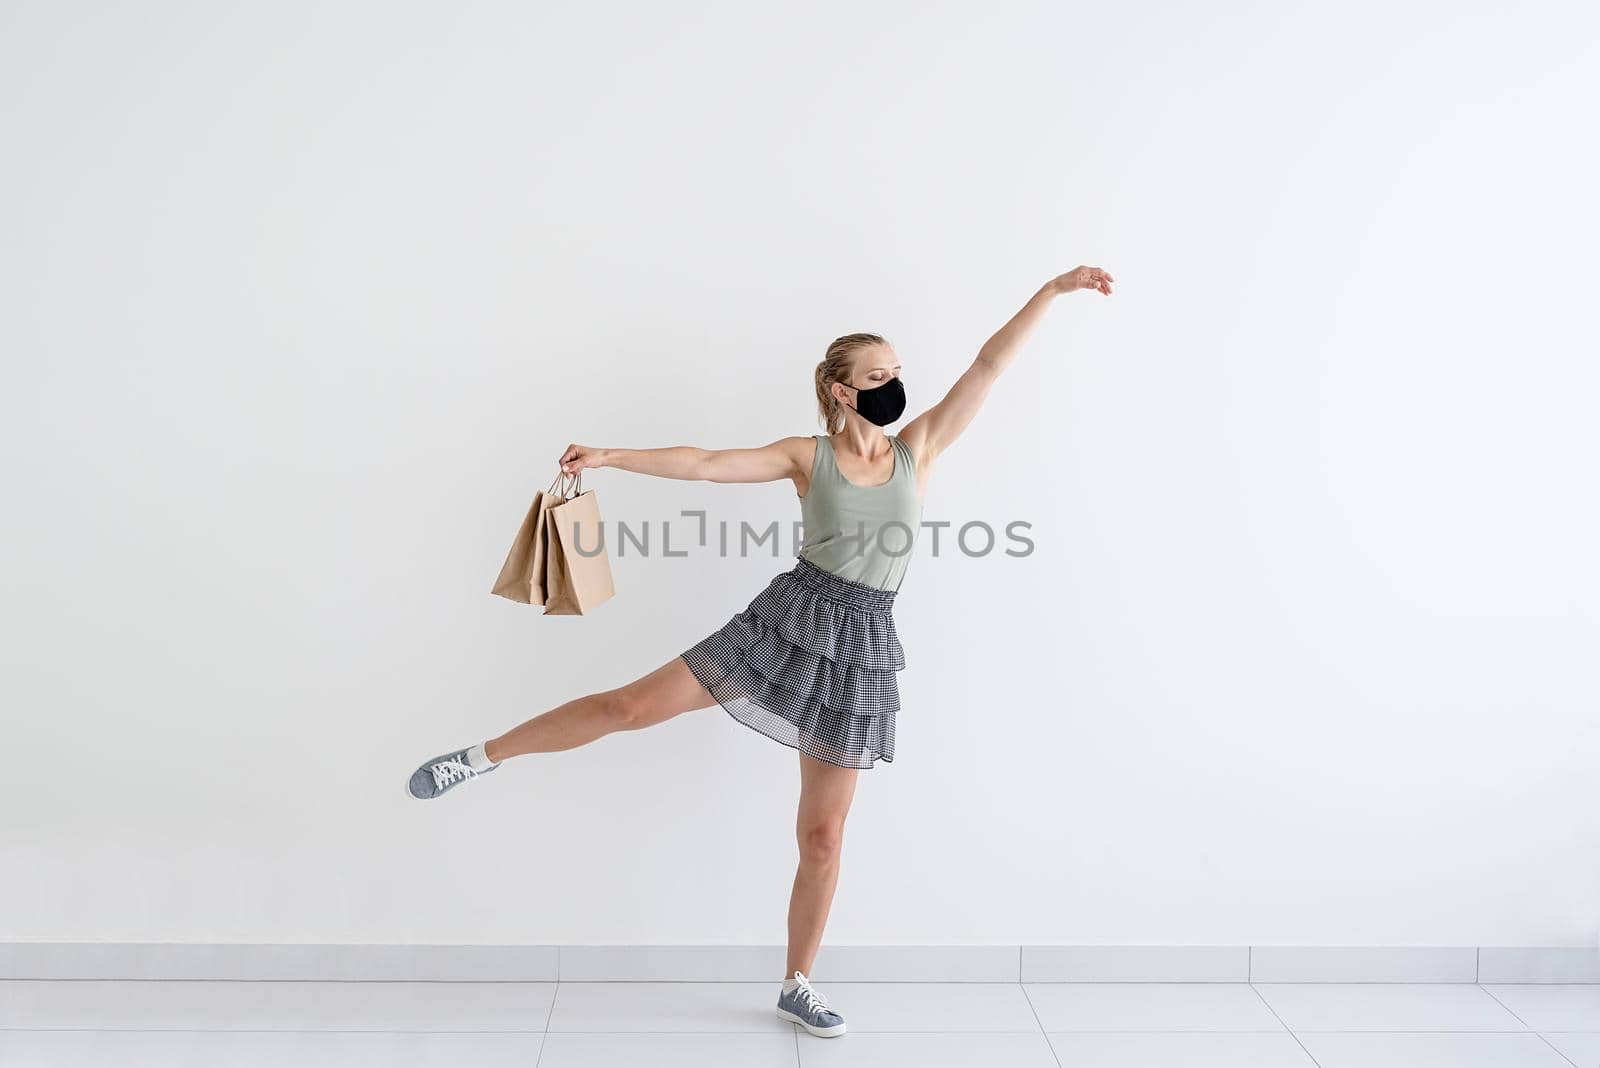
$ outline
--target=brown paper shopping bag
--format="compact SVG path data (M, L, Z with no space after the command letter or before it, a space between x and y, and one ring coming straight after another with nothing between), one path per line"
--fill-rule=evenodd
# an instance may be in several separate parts
M548 547L548 512L568 499L558 488L565 478L560 472L548 490L537 491L531 506L519 529L491 593L523 604L542 605L546 602Z
M574 495L556 504L544 513L547 526L545 614L586 614L614 595L614 585L595 490L582 491L580 469Z

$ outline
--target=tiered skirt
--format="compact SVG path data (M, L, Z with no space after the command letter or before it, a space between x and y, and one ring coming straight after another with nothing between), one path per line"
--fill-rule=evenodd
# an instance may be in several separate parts
M723 626L680 654L696 677L735 720L785 745L842 767L872 768L876 761L892 762L899 697L896 674L906 663L891 613L895 592L846 579L798 557L793 569L777 574L763 591Z

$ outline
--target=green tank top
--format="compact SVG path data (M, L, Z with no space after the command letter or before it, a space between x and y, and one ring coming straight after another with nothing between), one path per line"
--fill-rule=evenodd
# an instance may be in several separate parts
M889 435L895 461L891 479L878 486L864 487L848 481L838 469L830 437L818 433L809 489L801 501L803 535L799 556L819 567L850 580L896 591L903 580L921 525L922 505L918 502L915 465L910 448L895 435Z

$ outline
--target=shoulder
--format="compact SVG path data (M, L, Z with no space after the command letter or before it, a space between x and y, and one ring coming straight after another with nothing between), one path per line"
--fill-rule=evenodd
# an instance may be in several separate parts
M778 439L767 447L779 450L800 470L809 472L822 436L815 434L810 435L793 435Z
M899 449L901 453L907 457L914 467L920 467L924 462L913 442L900 434L891 435L891 440Z

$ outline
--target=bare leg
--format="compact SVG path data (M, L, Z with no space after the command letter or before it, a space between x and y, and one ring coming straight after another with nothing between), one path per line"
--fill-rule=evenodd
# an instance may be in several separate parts
M844 825L860 771L824 762L800 751L802 785L796 826L800 860L792 890L788 921L788 958L784 979L792 977L796 969L809 976L831 905L838 877Z
M572 749L619 730L633 730L657 724L684 712L709 707L717 702L695 677L682 657L676 657L643 677L617 688L579 697L531 719L484 744L486 756L496 763L511 756Z

